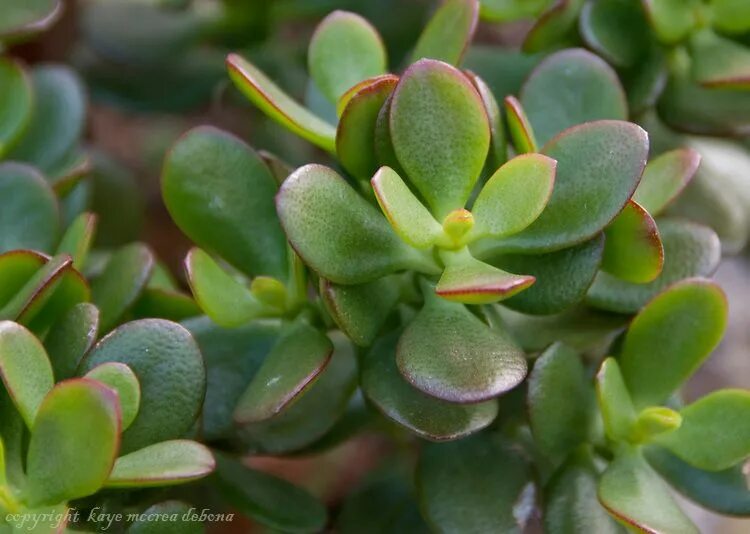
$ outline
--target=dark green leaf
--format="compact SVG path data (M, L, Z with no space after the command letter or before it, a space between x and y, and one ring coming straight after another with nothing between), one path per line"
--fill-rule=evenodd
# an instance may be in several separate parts
M73 265L77 270L82 270L93 241L97 217L94 213L85 212L78 216L69 226L63 235L57 248L56 254L69 254L73 260Z
M32 105L33 97L31 81L20 63L3 57L0 61L0 86L2 86L3 96L0 106L0 156L4 155L12 146L23 132L28 122L32 112ZM0 23L0 33L2 33L5 20ZM0 19L3 13L0 10Z
M602 270L620 279L638 284L651 282L661 274L664 262L664 250L655 221L645 209L631 199L619 214L605 230L605 244L601 267Z
M541 51L556 46L570 35L575 27L577 18L584 0L554 0L554 3L539 16L534 25L527 34L522 47L523 51L528 53Z
M637 1L621 0L589 0L582 9L579 20L579 27L581 35L589 47L617 67L630 67L639 62L648 50L651 38L647 21L642 8Z
M58 319L45 337L44 344L49 357L57 380L72 378L80 362L94 344L99 330L99 311L95 306L89 303L81 303L74 306Z

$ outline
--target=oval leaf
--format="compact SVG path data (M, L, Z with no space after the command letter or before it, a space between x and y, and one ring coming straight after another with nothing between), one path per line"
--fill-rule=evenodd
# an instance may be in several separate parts
M599 408L607 437L616 442L629 440L636 418L635 408L623 378L620 367L615 359L610 357L604 360L596 376L596 389Z
M4 155L22 133L27 124L32 112L32 101L33 97L31 81L25 71L19 63L7 58L0 58L0 85L3 97L0 101L0 156Z
M509 132L515 148L518 154L531 153L538 152L538 145L534 131L524 110L519 101L514 96L507 96L504 101Z
M126 429L132 424L139 410L141 393L137 377L127 365L116 362L109 362L100 365L94 368L85 375L85 377L99 382L109 387L117 393L120 409L121 416L122 430Z
M670 151L662 154L648 163L645 169L643 176L633 197L635 201L653 216L659 215L682 191L694 176L701 161L701 155L693 149L684 148Z
M631 199L622 211L605 230L605 244L601 267L602 270L623 280L638 284L651 282L661 274L664 262L664 250L655 221L648 212Z
M74 306L58 319L45 337L44 344L53 368L55 377L59 380L73 377L78 366L83 357L87 354L95 342L99 331L99 311L95 306L89 303L81 303Z
M445 0L434 14L421 34L412 54L412 63L425 58L440 60L453 65L458 65L474 35L479 17L479 0Z

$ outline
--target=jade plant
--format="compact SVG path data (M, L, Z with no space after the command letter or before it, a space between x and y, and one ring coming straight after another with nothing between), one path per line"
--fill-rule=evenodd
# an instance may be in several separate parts
M727 307L721 288L707 279L720 263L721 243L713 229L677 214L681 196L697 172L702 156L688 142L650 148L650 134L637 124L618 72L593 53L582 49L560 50L537 63L516 95L496 94L480 75L460 68L481 12L476 1L447 0L434 12L404 69L391 74L379 33L361 16L337 10L315 29L308 51L309 82L323 98L304 107L252 63L236 53L227 57L228 74L239 90L272 119L328 154L330 163L293 168L268 151L257 152L231 133L205 126L189 130L167 154L162 175L162 195L173 220L195 244L185 260L186 278L205 317L186 320L206 358L208 385L200 433L219 451L217 475L204 482L239 510L271 528L287 531L320 531L332 520L339 530L356 532L373 523L385 531L519 531L539 510L547 532L618 531L624 526L647 532L688 532L697 529L673 501L668 485L708 508L734 515L750 514L742 465L750 455L750 392L726 389L685 404L678 392L716 347L726 327ZM240 465L241 455L312 454L374 426L404 445L404 454L350 495L333 519L300 488Z

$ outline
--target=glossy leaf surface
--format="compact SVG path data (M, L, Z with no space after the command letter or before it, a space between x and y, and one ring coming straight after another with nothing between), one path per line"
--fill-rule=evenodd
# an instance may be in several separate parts
M44 344L57 380L72 378L80 362L94 344L99 330L99 310L91 303L81 303L74 306L58 319L45 337Z
M116 362L109 362L100 365L94 368L85 375L85 377L99 382L116 392L120 408L122 430L126 430L133 422L139 410L141 393L137 377L127 365Z

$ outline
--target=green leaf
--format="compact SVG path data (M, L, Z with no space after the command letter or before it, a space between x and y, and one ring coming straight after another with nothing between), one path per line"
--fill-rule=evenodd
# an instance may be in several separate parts
M440 255L445 264L445 269L439 280L434 292L441 297L450 301L468 304L485 304L506 299L525 290L535 282L534 276L512 274L480 261L475 258L465 248L458 251L441 251Z
M640 117L654 108L665 87L669 75L667 55L668 50L652 39L645 56L638 61L634 66L619 72L627 97L631 117Z
M141 402L138 415L133 423L123 434L122 452L127 453L159 441L181 437L190 429L199 413L205 392L205 370L200 351L189 332L178 324L159 319L143 319L124 324L104 337L82 361L79 372L84 373L103 363L118 362L126 364L133 370L141 386Z
M0 321L0 376L12 400L28 427L32 428L39 408L48 392L52 389L54 382L52 370L49 360L42 344L35 338L33 334L20 325L9 321Z
M486 236L501 237L514 234L526 228L537 219L544 209L553 191L557 161L540 154L528 154L515 157L498 169L487 181L473 204L472 211L476 221L474 235L478 237Z
M670 532L691 534L699 532L695 526L685 515L673 499L665 485L637 451L626 450L620 453L604 472L599 483L598 496L601 503L612 516L626 526L644 532Z
M393 93L385 100L385 101L378 114L375 125L374 138L374 145L376 157L379 164L391 167L400 174L406 175L396 156L391 133L390 118L392 99L393 101Z
M399 370L414 386L429 395L451 402L477 402L495 397L511 389L520 383L526 375L527 366L523 353L502 329L492 329L470 312L464 305L448 301L435 295L428 288L425 292L425 304L404 332L399 343L396 356Z
M277 342L264 361L240 398L234 413L235 420L241 424L255 423L269 419L277 415L287 408L297 397L305 392L329 363L333 349L331 342L324 334L304 321L299 320L283 330Z
M658 38L665 44L675 44L685 39L692 30L698 25L696 0L642 0L648 18L655 31Z
M440 60L453 65L459 64L474 35L479 17L479 0L445 0L435 12L420 36L411 57L413 63L425 58Z
M354 176L361 179L367 179L375 172L378 166L378 160L375 150L375 132L378 115L385 101L395 88L398 78L391 75L383 75L371 79L364 83L358 85L359 89L350 96L346 105L343 109L336 132L336 152L341 165Z
M38 294L27 309L17 321L29 325L29 329L39 336L47 333L53 324L69 310L77 304L89 301L91 296L89 286L83 275L72 267L72 263L68 263L61 276L57 285L49 285Z
M63 11L63 3L59 0L11 0L0 8L0 41L16 39L28 34L37 33L45 30L57 21Z
M552 0L481 0L480 13L481 19L485 21L496 22L506 22L528 18L533 18L537 16L550 4Z
M37 66L32 72L31 76L34 89L34 106L31 118L23 136L8 154L8 159L31 163L45 172L51 171L60 163L79 141L83 131L86 111L85 92L81 81L73 70L67 67L56 65Z
M682 420L680 414L670 408L659 406L653 406L642 409L638 415L631 431L630 441L637 444L646 443L656 441L662 436L673 432L680 427Z
M654 280L661 274L664 262L664 251L656 223L647 211L631 199L619 214L605 230L606 239L601 267L602 270L620 279L638 284L647 283Z
M427 444L422 449L416 473L416 482L422 513L432 528L444 532L499 532L514 533L521 532L526 518L522 508L532 488L529 469L524 459L497 436L486 433L465 439L443 444Z
M0 164L0 253L17 249L33 249L45 252L52 250L57 242L60 224L59 208L54 193L42 175L30 166L11 162Z
M514 96L506 96L504 102L506 113L509 132L517 153L521 154L538 152L538 144L533 129L525 112L519 101Z
M489 255L489 263L512 272L522 272L537 279L533 285L503 302L503 306L525 313L546 315L560 312L583 300L596 275L601 263L605 241L603 235L601 234L581 244L554 252L534 255L512 254Z
M246 467L236 460L217 454L216 458L217 474L214 480L224 498L229 504L256 521L270 528L287 532L304 533L320 532L324 529L327 519L326 509L321 503L306 491L271 475Z
M459 71L448 65L434 60L421 60L408 68L402 76L393 94L390 115L390 130L396 155L409 180L422 195L437 218L441 220L451 211L464 206L481 171L488 153L490 140L489 122L482 100L467 78Z
M750 515L750 493L748 489L746 476L742 470L742 463L722 471L707 471L696 468L678 458L663 448L655 446L645 448L644 453L646 458L654 469L676 490L701 506L722 514L745 516Z
M96 381L85 379L75 379L59 383L43 401L33 425L28 449L26 499L31 506L57 503L87 496L99 490L107 478L115 460L119 445L120 415L116 392Z
M1 310L47 261L47 259L43 254L28 250L14 250L0 254L0 278L3 282L0 286L0 308Z
M633 426L636 419L636 414L634 405L616 359L610 357L604 360L596 376L596 390L598 403L604 425L605 434L613 441L624 441L630 438Z
M141 396L140 385L137 378L133 372L127 365L116 362L110 362L99 365L86 373L85 377L99 382L109 387L116 392L119 403L121 416L121 429L126 430L132 423L137 415L140 405L140 398Z
M133 306L144 289L153 271L154 263L153 253L147 246L141 243L133 243L118 250L110 257L102 273L95 278L92 284L92 301L100 309L100 319L102 332L107 332L119 323L125 313Z
M334 171L321 165L312 164L302 167L296 171L284 182L277 197L277 209L290 243L306 263L323 277L337 283L356 284L367 282L399 270L411 268L435 273L436 269L432 261L400 240L376 208L359 195Z
M394 277L386 277L361 285L338 285L324 279L320 281L320 294L328 312L339 328L355 343L360 346L369 346L375 339L395 305L399 297L399 281Z
M750 89L750 48L737 43L732 40L721 37L709 30L703 30L693 35L690 42L691 55L693 60L692 67L693 78L702 85L709 88L715 87L722 88Z
M537 359L529 376L527 399L530 425L536 445L544 455L555 463L562 462L573 449L586 441L592 420L593 390L588 379L579 354L565 344L557 343L549 348Z
M12 146L23 132L31 116L33 103L33 89L28 75L20 63L8 58L0 58L0 85L2 89L2 97L0 101L0 157L4 155ZM0 33L2 33L2 27L0 27Z
M682 191L694 176L701 162L701 155L695 150L688 148L682 148L666 152L649 162L646 167L643 176L632 198L653 216L659 215Z
M727 304L725 295L717 285L706 280L692 279L675 284L649 302L633 320L625 338L620 359L624 379L636 405L640 407L662 403L696 371L718 344L721 339L727 324ZM680 331L679 336L673 334Z
M636 66L646 53L651 41L650 29L642 8L637 1L623 0L590 0L583 6L579 20L579 30L588 47L617 67L629 67Z
M661 275L655 280L647 284L635 284L618 279L606 273L599 273L588 293L587 300L592 305L602 309L622 313L635 313L657 294L677 281L690 277L707 276L714 272L719 263L721 254L721 245L715 233L707 227L680 219L660 219L658 224L659 233L664 247L664 264Z
M655 442L663 446L694 467L711 471L717 471L727 469L745 460L750 454L750 391L735 389L725 389L710 394L680 410L682 424L677 430L656 437Z
M385 416L415 433L421 437L436 441L459 439L482 429L491 424L497 415L498 405L496 399L476 404L457 404L444 401L424 394L409 384L398 371L395 359L396 347L400 334L396 332L379 339L364 358L361 371L361 383L364 394Z
M72 261L66 254L49 259L46 264L35 273L26 282L13 296L0 311L0 318L17 320L23 324L28 324L50 300L60 286L65 274L71 269Z
M334 352L329 363L307 392L286 410L277 416L264 422L245 425L241 430L241 438L248 446L248 450L273 455L283 454L298 451L317 442L331 431L344 413L356 387L357 379L357 365L353 346L346 337L334 331L328 334L334 345Z
M188 482L202 478L211 473L215 467L215 461L209 449L199 443L188 440L171 440L154 444L118 458L104 486L108 487L149 487L171 485Z
M471 71L464 71L466 75L470 80L479 94L483 102L489 121L491 137L490 146L490 152L488 164L491 168L496 168L506 162L508 158L507 143L502 111L492 91L485 81Z
M632 195L640 179L646 163L648 148L648 140L646 132L634 124L620 121L596 121L568 129L553 140L543 148L543 153L558 161L554 187L550 199L541 215L525 230L498 243L499 247L509 252L549 252L583 242L595 236L620 212Z
M554 476L547 485L545 492L543 515L545 532L560 534L577 534L582 531L600 534L620 534L622 531L597 500L597 483L599 475L591 454L583 449L575 453Z
M61 239L55 254L69 254L73 260L73 265L76 269L81 270L85 263L87 256L92 244L96 227L97 216L94 213L84 212L75 219L68 227Z
M234 429L233 412L239 398L275 343L279 333L280 326L278 321L259 320L247 325L230 329L219 327L203 316L188 320L183 323L196 339L205 360L207 387L200 420L202 428L201 436L208 442L228 437Z
M127 534L205 534L205 524L193 518L193 514L198 518L195 507L183 502L170 500L155 504L147 508L138 514L136 519L127 529ZM163 517L168 517L169 521L158 520Z
M574 30L579 13L585 0L556 0L539 16L534 25L527 34L522 46L523 52L530 53L538 52L553 47L566 40Z
M417 248L428 248L432 246L443 237L443 229L417 197L411 191L398 174L392 169L388 167L381 167L373 177L371 183L376 198L384 214L399 237L410 245Z
M740 0L712 0L711 4L712 22L714 26L723 32L735 34L747 32L750 28L750 5Z
M192 297L179 291L175 291L161 288L151 288L147 287L133 307L131 311L134 318L158 317L176 321L180 321L184 319L197 316L201 314L201 309Z
M614 70L599 57L583 49L568 49L553 54L544 59L533 71L521 89L520 100L532 126L537 140L543 145L564 130L585 122L607 119L628 120L627 102L625 94Z
M311 39L308 51L308 65L311 77L316 85L332 103L336 103L340 96L348 89L364 79L385 73L387 66L387 60L385 47L377 31L367 20L356 14L344 11L334 11L319 23Z
M204 251L198 248L192 248L185 259L185 266L188 280L192 292L201 309L214 321L220 326L229 327L239 326L264 315L267 311L263 304L253 295L249 288L223 269Z
M335 128L296 102L252 64L237 54L229 54L226 60L229 76L239 90L252 102L271 118L292 132L321 148L331 153L335 153Z
M258 154L242 141L230 134L211 127L199 127L186 133L172 149L166 159L162 176L162 194L167 208L178 226L199 246L217 254L249 276L268 275L283 280L287 274L287 250L286 241L277 218L273 199L277 189L275 181L268 168Z

